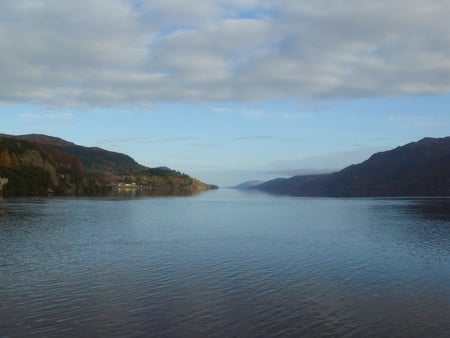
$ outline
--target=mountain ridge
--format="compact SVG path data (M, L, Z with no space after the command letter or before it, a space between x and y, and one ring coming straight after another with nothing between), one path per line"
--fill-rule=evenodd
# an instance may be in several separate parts
M271 180L250 188L277 194L297 196L336 197L357 197L446 196L450 196L450 137L438 138L427 137L417 141L406 144L387 151L375 153L366 160L358 164L354 164L334 173L317 175L296 176Z
M249 180L251 181L246 181L235 186L231 187L232 189L243 190L251 188L261 184L265 182L264 181L258 180Z

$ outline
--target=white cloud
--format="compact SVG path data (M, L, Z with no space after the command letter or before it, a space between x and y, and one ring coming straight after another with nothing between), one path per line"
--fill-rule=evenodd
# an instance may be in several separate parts
M259 135L255 136L243 136L234 138L233 141L263 141L272 140L276 137L269 135Z
M428 127L441 127L450 124L450 117L444 116L435 115L431 113L431 115L392 115L387 118L389 122L399 124L403 126L414 127L421 127L419 128Z
M23 113L25 114L20 114L19 117L20 119L28 121L32 121L40 119L42 116L40 114L30 113Z
M70 119L74 116L73 115L72 113L60 113L56 114L43 114L44 118L53 119Z
M33 121L45 119L63 119L65 120L74 118L72 113L48 113L44 114L30 113L22 113L24 114L19 114L19 118L26 121Z
M268 164L268 165L273 173L297 174L311 172L330 172L340 170L350 165L360 163L368 159L373 154L377 152L386 150L385 148L377 147L360 147L352 150L337 152L322 155L300 158L302 159L286 160L279 160Z
M374 97L450 93L450 26L445 24L450 14L450 3L442 0L399 0L395 1L327 0L316 1L300 0L234 0L226 2L215 0L201 0L194 2L183 0L151 1L117 0L82 0L76 1L44 0L24 0L20 1L0 1L0 103L17 102L36 103L59 108L73 105L93 107L148 105L160 102L204 102L269 100L284 98L290 99Z
M40 131L45 133L50 132L60 131L64 129L71 129L72 127L73 126L65 125L60 125L46 124L44 125L36 126L36 130Z

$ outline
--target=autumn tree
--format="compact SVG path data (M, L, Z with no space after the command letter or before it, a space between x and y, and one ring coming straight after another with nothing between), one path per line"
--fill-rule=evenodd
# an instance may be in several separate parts
M11 157L7 149L3 149L0 153L0 167L8 168L12 168L13 166L13 162Z

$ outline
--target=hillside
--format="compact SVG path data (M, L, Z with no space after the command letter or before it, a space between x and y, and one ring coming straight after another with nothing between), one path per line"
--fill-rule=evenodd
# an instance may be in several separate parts
M7 183L2 185L2 195L41 195L49 193L64 194L87 194L104 192L114 189L135 189L157 191L161 193L186 193L207 190L212 187L193 178L165 167L151 168L139 164L129 156L120 153L108 151L97 147L85 147L54 137L36 134L16 136L0 134L0 178L8 179Z
M233 187L232 188L234 189L243 190L251 188L261 184L265 182L264 181L254 180L249 180L251 181L247 181Z
M140 165L133 159L127 155L102 149L97 147L88 147L80 146L62 139L45 135L35 134L30 134L28 135L14 136L15 138L37 143L49 148L57 150L71 155L78 159L82 164L85 171L89 173L104 172L108 172L117 175L123 175L133 171L145 169L145 167Z
M266 182L253 188L272 193L297 196L351 197L415 196L450 196L450 137L444 138L427 138L387 151L374 154L367 160L359 164L350 166L338 172L321 175L297 176L286 179L277 179Z

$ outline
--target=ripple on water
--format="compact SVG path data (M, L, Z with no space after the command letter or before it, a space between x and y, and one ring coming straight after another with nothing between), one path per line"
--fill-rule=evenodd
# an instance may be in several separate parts
M368 200L300 199L240 194L236 196L207 194L200 197L123 200L56 199L33 201L14 200L0 203L0 336L198 336L423 336L446 337L449 332L450 304L450 235L448 199L437 202L417 200Z

